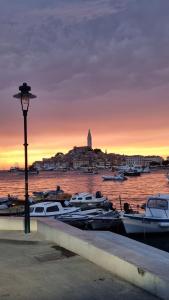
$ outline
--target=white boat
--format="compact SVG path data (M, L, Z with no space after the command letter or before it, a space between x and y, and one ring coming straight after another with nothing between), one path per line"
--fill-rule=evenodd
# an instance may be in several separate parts
M122 217L122 219L125 229L126 233L130 234L131 233L151 233L168 232L169 230L169 194L160 194L158 195L149 197L147 201L144 214L136 213L124 213Z
M60 202L56 202L52 201L54 202L42 202L31 205L30 206L30 216L33 217L53 217L60 216L65 214L77 212L77 211L81 209L74 207L63 207Z
M110 175L103 175L102 177L104 181L112 181L110 180L115 181L123 181L128 179L126 178L128 177L124 176L124 174L117 174L113 175L112 176Z
M84 193L77 193L72 196L70 200L70 203L74 205L89 204L99 204L103 203L107 201L107 198L102 195L100 191L97 191L95 197L93 194L82 192Z

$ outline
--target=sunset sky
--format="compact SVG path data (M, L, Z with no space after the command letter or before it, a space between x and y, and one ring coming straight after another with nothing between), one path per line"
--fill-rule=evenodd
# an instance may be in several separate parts
M21 167L23 163L23 120L20 103L11 96L18 92L18 86L24 82L32 86L32 93L37 94L37 99L33 100L30 107L28 119L29 125L29 163L53 155L59 151L66 152L74 146L81 146L86 144L87 131L90 127L93 138L93 147L111 152L125 154L161 155L165 157L169 154L169 0L28 0L0 0L0 99L1 103L0 114L0 168L8 168L18 163Z

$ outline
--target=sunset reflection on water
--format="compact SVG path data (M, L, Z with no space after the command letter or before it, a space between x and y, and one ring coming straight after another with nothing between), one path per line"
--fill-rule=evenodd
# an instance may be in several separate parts
M42 172L38 175L31 175L29 178L29 194L31 195L33 191L39 191L46 190L55 189L58 184L64 191L72 194L78 192L89 192L94 193L99 190L113 202L115 206L119 207L119 196L121 196L123 202L127 201L135 207L145 202L148 195L160 193L169 193L169 185L165 176L166 172L167 171L162 170L158 171L154 171L149 174L143 174L139 177L127 178L129 179L123 182L103 181L101 176L104 174L110 174L110 172L105 172L103 171L98 174L93 175L80 173L81 172ZM8 195L6 194L18 195L19 198L24 199L24 174L17 174L6 172L0 172L0 197Z

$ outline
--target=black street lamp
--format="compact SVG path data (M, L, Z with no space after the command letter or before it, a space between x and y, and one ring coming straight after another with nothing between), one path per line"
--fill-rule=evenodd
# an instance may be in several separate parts
M20 99L21 103L22 110L24 119L24 142L25 162L25 233L30 233L30 218L29 203L28 184L28 153L27 149L28 145L27 140L27 115L29 107L30 99L32 99L36 98L36 96L30 93L31 89L31 87L26 84L28 83L23 83L23 85L19 87L19 93L13 96L15 98Z

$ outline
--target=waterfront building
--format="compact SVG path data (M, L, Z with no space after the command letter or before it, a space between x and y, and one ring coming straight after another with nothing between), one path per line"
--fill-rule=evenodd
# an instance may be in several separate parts
M158 156L146 156L144 157L145 165L149 165L148 166L153 162L158 163L160 165L162 165L163 159L162 157Z
M159 156L147 156L137 155L134 155L130 156L125 156L125 164L131 166L137 165L138 166L151 166L149 165L153 162L157 163L161 165L163 161L163 158Z
M89 167L90 165L90 163L88 159L73 159L73 169L75 170L85 167Z
M90 129L89 128L87 139L87 146L92 149L92 137Z
M139 166L143 166L145 164L144 157L145 156L138 155L134 155L132 156L125 156L125 164L129 166L137 165Z

